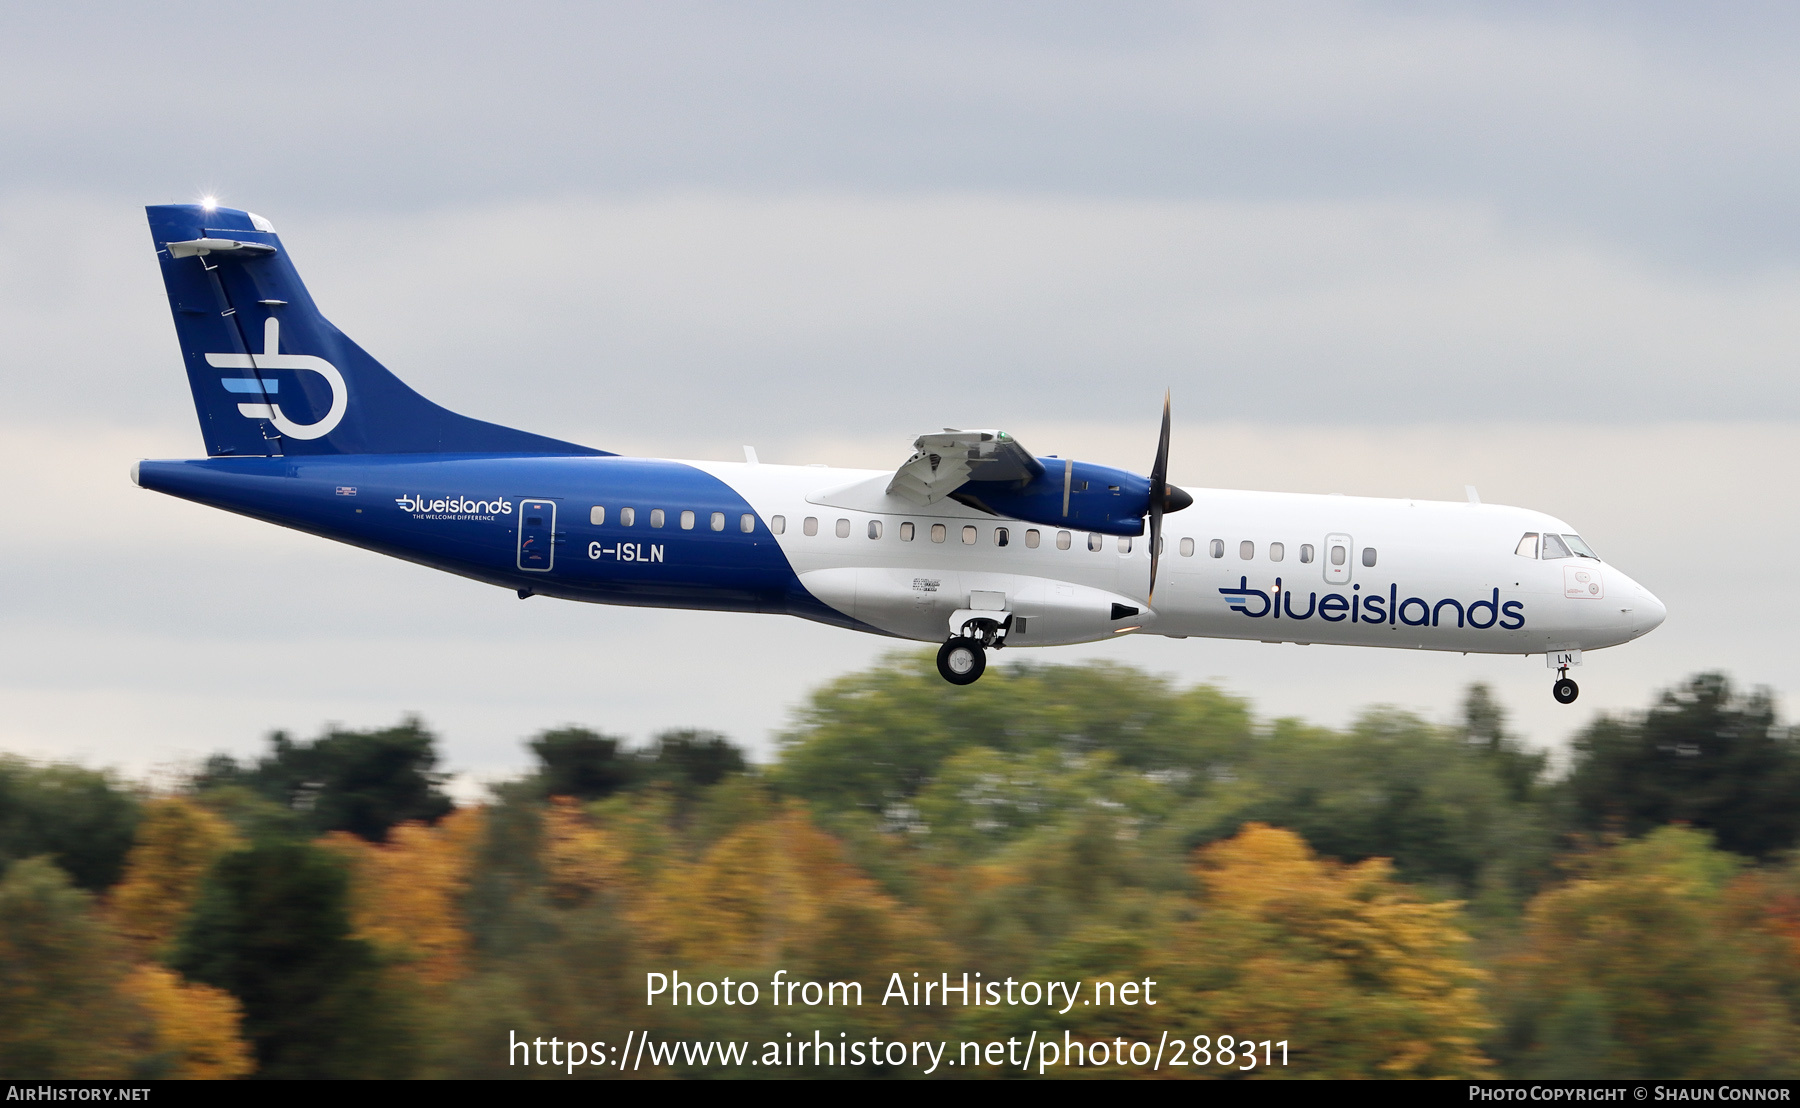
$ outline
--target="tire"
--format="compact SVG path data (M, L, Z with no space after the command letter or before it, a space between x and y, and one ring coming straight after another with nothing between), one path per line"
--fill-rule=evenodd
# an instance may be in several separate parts
M971 638L953 637L943 644L937 655L937 666L941 676L948 682L955 685L969 685L978 680L985 670L985 651L979 642Z
M1579 689L1575 681L1567 678L1562 678L1555 682L1553 689L1553 695L1557 702L1566 705L1575 702L1579 694Z

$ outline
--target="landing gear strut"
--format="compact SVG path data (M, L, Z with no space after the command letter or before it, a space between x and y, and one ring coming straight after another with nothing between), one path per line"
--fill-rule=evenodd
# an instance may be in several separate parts
M1575 681L1567 677L1567 665L1558 668L1559 677L1553 686L1553 696L1558 703L1566 705L1574 702L1579 694L1579 688Z
M1001 649L1012 626L1012 615L1006 614L1004 619L972 618L963 623L960 629L961 633L950 638L941 647L937 656L937 666L941 676L952 685L969 685L978 680L985 671L987 649Z

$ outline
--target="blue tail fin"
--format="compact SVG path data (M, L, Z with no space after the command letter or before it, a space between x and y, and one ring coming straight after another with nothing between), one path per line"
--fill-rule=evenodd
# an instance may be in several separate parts
M598 455L601 451L461 416L424 399L328 322L316 308L272 226L263 218L241 210L164 204L146 209L208 451L213 456L394 453L538 453Z

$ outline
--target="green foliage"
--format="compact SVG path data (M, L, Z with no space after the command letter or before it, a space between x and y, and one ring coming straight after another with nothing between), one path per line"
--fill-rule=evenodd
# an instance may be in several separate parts
M747 767L742 751L719 733L689 729L664 732L658 735L645 755L651 779L668 783L680 796L691 797L700 790L718 783L730 775L743 773Z
M221 787L242 786L302 815L301 822L313 832L346 831L370 841L381 842L394 824L409 820L435 821L452 810L453 804L441 787L446 775L432 771L437 762L434 737L415 716L394 727L368 731L331 730L311 743L296 743L283 731L270 735L271 752L247 769L225 754L212 756L194 786L202 792Z
M0 863L48 854L81 888L98 891L117 881L133 841L139 814L137 795L119 783L112 774L64 764L37 765L11 755L0 755Z
M623 749L623 740L584 728L572 726L543 732L528 744L540 763L538 778L542 796L569 796L584 800L601 798L628 786L638 778L639 765Z
M14 862L0 883L0 1073L11 1079L101 1079L156 1075L153 1058L144 1057L152 1038L151 1020L122 992L128 967L121 947L92 912L89 897L71 886L68 876L46 858Z
M1242 823L1253 820L1295 830L1318 852L1345 862L1388 857L1405 880L1440 884L1456 896L1491 895L1497 903L1522 899L1547 873L1555 837L1541 806L1521 797L1505 752L1477 746L1404 713L1378 709L1362 716L1345 734L1285 722L1274 727L1240 769L1240 779L1208 805L1197 806L1190 841L1196 844L1232 834Z
M243 1004L245 1037L253 1044L261 1077L407 1077L414 1063L404 1010L406 1002L392 979L385 979L370 945L351 937L347 875L343 861L327 850L305 843L265 842L220 858L206 879L178 945L173 964L188 978L227 990Z
M798 714L797 725L780 738L781 757L771 776L786 791L829 809L858 808L879 814L908 804L934 781L944 763L962 753L983 748L1011 756L1047 751L1075 755L1103 752L1125 771L1156 774L1180 792L1201 789L1210 774L1241 759L1253 736L1249 710L1241 701L1204 686L1179 692L1165 679L1110 662L1071 666L1018 665L992 668L978 685L955 689L941 681L929 654L897 654L875 669L838 678L814 693Z
M1600 719L1574 740L1575 764L1568 784L1578 828L1637 836L1666 823L1681 822L1713 832L1722 848L1755 858L1767 858L1800 842L1800 747L1790 729L1779 725L1767 690L1739 694L1723 674L1700 674L1679 688L1662 693L1657 705L1639 716Z

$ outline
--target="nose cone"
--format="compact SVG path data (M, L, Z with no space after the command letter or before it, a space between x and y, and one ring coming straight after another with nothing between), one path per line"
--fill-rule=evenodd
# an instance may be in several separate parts
M1656 597L1642 586L1638 586L1639 601L1634 607L1634 637L1640 636L1654 630L1664 622L1667 613L1666 606Z

